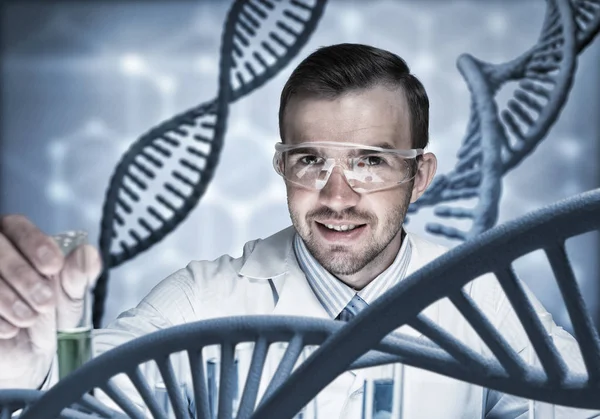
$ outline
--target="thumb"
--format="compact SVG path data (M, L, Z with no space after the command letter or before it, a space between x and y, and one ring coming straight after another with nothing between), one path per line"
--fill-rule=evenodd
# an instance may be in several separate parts
M91 310L91 297L89 293L100 273L102 268L101 259L99 254L95 247L86 244L76 248L66 257L64 266L58 276L57 287L57 325L58 329L65 329L72 328L77 326L85 308L86 311ZM83 306L87 304L87 308Z

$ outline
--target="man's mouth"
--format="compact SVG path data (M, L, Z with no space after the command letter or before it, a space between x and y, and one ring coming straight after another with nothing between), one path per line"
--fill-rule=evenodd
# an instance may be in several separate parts
M344 238L348 239L358 237L366 226L366 224L352 223L339 223L333 224L329 222L323 222L315 221L316 225L324 236L328 239L334 240Z
M322 224L324 225L328 228L332 230L339 231L350 231L356 228L359 225L353 224L334 225L330 224Z

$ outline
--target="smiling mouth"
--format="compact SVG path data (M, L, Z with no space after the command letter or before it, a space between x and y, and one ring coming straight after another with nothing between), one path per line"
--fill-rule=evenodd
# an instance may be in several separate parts
M328 230L338 232L349 232L363 227L367 224L341 224L337 225L329 224L318 222L316 222L318 225Z
M349 231L353 230L358 226L356 225L351 224L347 225L336 225L324 224L328 229L338 231Z

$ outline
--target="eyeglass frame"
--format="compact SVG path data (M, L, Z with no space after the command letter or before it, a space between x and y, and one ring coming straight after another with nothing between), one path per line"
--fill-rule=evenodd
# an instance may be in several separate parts
M273 159L273 165L276 172L285 180L301 187L311 190L319 191L323 189L327 183L336 165L331 168L330 173L326 181L321 188L314 188L286 178L280 169L277 164L278 156L285 152L300 148L322 147L339 148L347 148L362 149L371 151L397 154L401 157L407 160L412 159L417 159L424 154L424 148L404 149L395 149L344 142L320 141L315 141L311 142L306 142L295 144L285 144L282 142L275 143L275 153ZM392 188L410 181L416 176L416 171L412 176L394 184L377 189L368 190L360 192L350 185L353 190L358 193L366 193L379 191ZM342 169L344 176L347 181L346 169Z

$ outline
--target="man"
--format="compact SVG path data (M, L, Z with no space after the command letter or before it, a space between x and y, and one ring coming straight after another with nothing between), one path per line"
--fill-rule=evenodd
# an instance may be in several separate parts
M225 255L214 261L194 261L159 284L139 305L96 334L94 347L99 354L130 339L173 325L215 317L253 314L300 315L346 320L416 270L447 250L402 229L407 207L424 193L436 172L436 156L422 151L428 144L428 98L422 85L411 73L403 60L390 52L363 45L341 44L319 49L304 60L293 72L282 91L279 118L281 140L274 158L275 169L285 180L289 209L293 226L265 239L248 242L240 259ZM22 216L3 216L0 226L0 388L49 386L55 379L49 372L55 351L54 307L58 308L60 321L69 322L70 314L78 312L86 275L75 263L85 253L88 261L87 276L95 277L100 270L99 254L92 246L82 247L64 260L55 244ZM406 369L405 418L516 417L526 413L528 402L424 371ZM470 294L499 329L508 333L510 341L521 354L529 346L525 335L514 328L519 323L501 290L490 280L467 286ZM336 391L320 410L323 418L350 417L349 407L360 393L360 381L346 373L336 381ZM448 304L438 303L426 314L483 353L485 349L459 316L453 314ZM573 339L554 325L554 335L572 349Z

